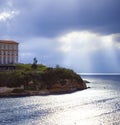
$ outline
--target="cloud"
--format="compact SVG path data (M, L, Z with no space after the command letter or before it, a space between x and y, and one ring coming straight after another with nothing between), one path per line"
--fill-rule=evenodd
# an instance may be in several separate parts
M116 34L115 34L113 38L114 42L115 40L115 44L120 50L120 33Z
M114 43L116 42L115 40L116 34L108 35L101 35L96 33L85 31L81 31L83 32L73 32L66 34L66 35L59 38L59 42L61 43L60 51L65 54L64 65L67 66L72 67L78 71L76 72L119 72L120 68L119 67L120 62L119 58L120 52L120 48Z
M0 21L4 21L3 22L9 19L9 20L13 18L15 18L13 17L19 13L15 11L7 11L9 12L4 12L0 13Z
M45 63L53 66L57 64L64 66L69 66L72 68L82 72L116 72L120 71L119 67L120 61L119 62L120 54L120 21L120 15L119 17L120 9L120 0L102 0L98 1L94 0L48 0L0 0L0 30L1 30L0 34L1 38L8 39L13 39L20 42L20 62L28 63L32 63L34 57L37 57L39 63Z
M119 66L120 62L119 57L120 59L120 49L118 45L117 44L118 42L114 39L119 36L115 34L107 35L101 35L97 33L86 31L82 31L80 32L71 32L59 37L53 38L36 37L26 38L28 39L22 38L24 39L20 41L24 41L20 44L20 49L19 62L30 63L34 62L33 61L34 56L38 59L38 63L41 63L50 66L56 66L57 63L61 66L71 68L78 72L109 72L119 72L120 70Z
M11 0L11 7L10 7L10 3L8 7L10 8L14 8L14 9L19 11L20 12L19 16L17 16L15 21L11 23L11 29L14 28L14 31L7 33L10 35L18 35L18 34L22 36L34 36L39 37L37 36L52 37L61 36L69 32L78 30L79 31L86 30L100 33L101 34L107 34L116 33L120 32L120 24L119 26L120 19L119 15L120 11L119 4L120 6L120 1L118 0L102 0L100 1L92 0L92 2L89 0L65 0L67 1L61 0L57 0L59 1L53 0L44 0L46 1L40 0L42 1L36 0L25 0L27 1L21 0L14 0L16 1Z
M38 63L47 64L45 65L54 66L57 64L61 64L62 66L62 60L64 60L64 54L62 54L59 50L60 43L56 40L58 39L50 39L39 37L37 38L33 38L27 39L20 44L20 55L19 62L30 63L34 62L33 61L34 56L35 57L38 59Z

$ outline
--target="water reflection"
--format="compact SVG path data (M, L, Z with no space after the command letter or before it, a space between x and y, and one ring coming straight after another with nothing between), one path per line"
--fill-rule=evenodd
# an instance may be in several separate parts
M115 87L116 82L114 82L113 88L111 87L112 83L110 85L110 81L102 80L91 79L92 82L88 85L92 87L91 88L86 90L73 93L69 94L61 95L41 96L37 96L20 98L5 98L7 99L1 98L0 101L0 125L114 125L112 124L118 125L120 122L119 115L120 117L120 94L119 89Z

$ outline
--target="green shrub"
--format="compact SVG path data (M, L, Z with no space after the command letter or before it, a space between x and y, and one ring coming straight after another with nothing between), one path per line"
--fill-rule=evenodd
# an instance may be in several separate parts
M11 92L14 93L20 93L24 92L24 89L15 89Z
M72 80L75 79L80 82L84 82L83 81L79 75L78 75L72 70L64 68L49 68L43 65L40 65L40 63L37 67L37 70L32 70L31 65L29 64L18 64L17 67L17 69L13 71L8 71L0 72L0 86L17 87L21 87L19 86L24 85L25 87L25 89L31 89L33 90L39 87L40 88L45 88L45 86L50 87L54 84L58 83L62 85L64 85L67 78L68 79ZM29 83L31 80L33 83L32 87L31 85L30 87Z

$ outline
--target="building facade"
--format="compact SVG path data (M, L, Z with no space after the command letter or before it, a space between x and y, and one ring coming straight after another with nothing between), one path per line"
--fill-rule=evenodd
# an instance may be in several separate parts
M0 40L0 64L4 64L2 65L9 64L17 64L18 62L18 46L19 44L17 42L9 40Z

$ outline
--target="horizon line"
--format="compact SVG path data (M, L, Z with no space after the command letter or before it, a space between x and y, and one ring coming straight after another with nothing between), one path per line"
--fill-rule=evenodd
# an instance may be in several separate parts
M77 74L84 75L120 75L120 73L79 73Z

